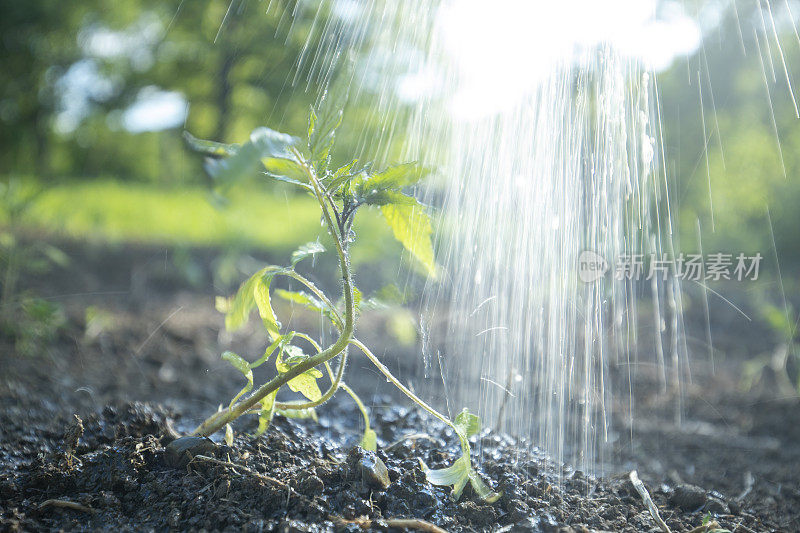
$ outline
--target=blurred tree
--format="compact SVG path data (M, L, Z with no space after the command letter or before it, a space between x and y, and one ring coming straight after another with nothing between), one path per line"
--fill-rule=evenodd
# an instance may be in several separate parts
M81 53L75 37L76 31L84 17L96 7L96 3L90 0L78 3L62 2L55 0L34 0L22 2L4 2L0 24L0 70L3 74L0 95L0 121L3 125L0 135L0 142L4 148L0 153L0 166L4 170L34 170L42 174L47 174L51 133L51 121L60 101L55 91L56 81L70 65L80 59Z
M2 50L0 65L5 76L0 81L0 141L0 172L79 177L107 175L129 179L180 181L202 176L196 158L187 158L180 149L180 129L185 128L202 137L231 142L243 140L258 125L300 133L305 130L309 106L321 93L330 77L318 75L340 61L337 55L353 38L346 23L331 24L332 18L339 17L328 2L313 0L128 0L111 4L94 0L77 3L31 0L9 3L0 22ZM366 90L355 107L340 141L344 152L360 153L392 119L392 112L370 113L372 95ZM131 125L130 110L164 96L188 102L187 120L147 133L147 127Z
M658 77L662 108L665 147L671 186L670 193L672 208L679 212L681 249L692 250L698 249L697 220L702 228L702 246L706 251L759 252L769 258L772 254L772 239L767 212L769 207L778 252L782 263L800 265L800 242L796 231L800 217L795 207L800 199L800 184L796 181L800 171L800 127L786 73L795 92L800 78L800 47L790 19L775 6L776 27L773 31L768 12L763 19L757 9L724 10L719 26L706 35L703 47L685 61L680 61ZM776 34L782 45L777 47Z

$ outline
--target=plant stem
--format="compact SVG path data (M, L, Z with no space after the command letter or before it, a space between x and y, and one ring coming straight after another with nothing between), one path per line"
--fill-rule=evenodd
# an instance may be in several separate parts
M361 413L365 423L365 433L371 429L368 410L359 397L347 384L343 382L340 386L351 398L356 404L358 408Z
M337 340L326 349L294 366L287 371L278 375L236 404L216 413L207 419L193 431L193 435L208 436L223 428L226 424L242 415L268 395L274 392L294 378L307 371L328 361L346 350L352 338L354 327L355 314L352 277L349 260L344 243L336 225L332 220L325 197L313 171L307 163L302 164L313 188L328 228L332 235L338 252L340 269L342 274L345 305L345 314L343 327Z
M306 402L275 402L275 409L281 409L297 410L304 409L313 408L326 402L335 394L339 387L346 388L345 384L341 382L348 356L347 351L345 350L335 376L328 362L324 363L331 381L331 385L324 395L318 400ZM309 342L320 352L321 348L313 339L302 333L295 333L296 336L303 338Z
M437 411L416 395L398 380L384 364L358 339L353 338L350 342L361 350L387 379L399 389L414 402L430 414L449 426L459 435L459 431L453 423L445 416Z

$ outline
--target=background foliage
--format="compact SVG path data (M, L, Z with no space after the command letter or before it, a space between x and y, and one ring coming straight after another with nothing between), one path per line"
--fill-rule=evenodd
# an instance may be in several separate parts
M313 57L327 45L312 35L312 19L321 5L322 22L340 16L326 10L327 3L243 0L127 0L123 2L32 0L4 3L0 29L0 180L19 177L31 187L46 189L27 212L22 224L81 237L96 234L109 239L219 245L235 241L248 246L285 250L290 242L313 238L315 228L294 222L290 209L309 209L309 201L289 188L265 182L260 191L236 198L230 212L218 214L200 200L207 188L200 160L187 154L180 135L184 128L201 138L231 143L245 138L258 125L295 133L304 132L308 108L320 90L319 79L297 65L299 56ZM760 7L740 8L738 14L699 0L693 3L699 13L717 13L718 22L704 24L704 46L658 75L665 161L678 249L759 253L771 259L777 251L785 288L791 301L800 262L800 210L800 124L786 79L800 81L800 43L791 24L779 20L774 32L783 45L758 54L763 42ZM370 92L350 109L338 142L340 154L363 155L365 138L378 137L379 121L368 113ZM185 103L186 116L155 127L143 127L134 119L143 102L170 99ZM284 235L254 226L235 214L254 207L286 215ZM753 298L779 307L776 264L764 267L765 284ZM398 135L386 158L401 160L402 135Z

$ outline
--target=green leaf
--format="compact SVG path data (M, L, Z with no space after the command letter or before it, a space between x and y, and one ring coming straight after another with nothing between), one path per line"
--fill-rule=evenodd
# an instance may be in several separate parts
M328 102L329 105L323 105L324 108L315 119L315 126L310 135L308 145L311 156L311 160L316 163L323 162L328 158L334 142L336 131L342 122L343 116L343 105Z
M502 495L502 493L494 492L480 477L477 472L471 469L469 475L469 481L478 496L488 503L493 503L499 499Z
M430 469L420 460L423 469L429 482L435 485L444 486L453 486L452 495L457 501L460 496L467 482L469 482L477 494L488 503L492 503L498 500L503 494L495 492L487 485L483 481L471 465L470 458L466 455L461 455L450 467L434 470Z
M201 139L195 137L187 131L183 131L183 137L188 146L195 151L210 156L222 157L234 155L241 146L238 144L227 144Z
M377 435L375 431L371 429L366 429L362 438L359 445L366 450L375 452L377 449Z
M280 337L280 329L281 325L278 321L274 311L271 305L270 290L270 285L273 275L271 274L266 274L257 278L253 288L254 300L257 306L265 328L273 341Z
M206 171L219 185L226 187L245 178L252 176L262 165L262 160L269 158L284 158L289 156L288 148L296 143L296 138L262 127L253 131L248 142L240 146L237 151L225 159L207 159L205 165Z
M348 100L350 83L352 76L351 68L346 68L330 91L326 91L317 109L312 109L312 116L309 121L309 127L308 146L311 160L320 172L327 166L331 149L334 143L336 131L343 119L343 111Z
M415 198L398 191L382 189L367 191L359 195L360 202L368 205L381 206L393 204L396 205L405 205L412 206L421 205Z
M336 194L341 186L353 178L356 174L349 173L358 161L358 159L354 159L353 161L337 169L332 175L328 175L323 181L327 192L334 194Z
M229 312L231 308L231 299L221 296L215 296L215 309L219 312L225 314Z
M283 156L289 153L287 149L298 142L298 138L264 127L259 127L251 132L250 141L261 153L261 157L274 156Z
M225 429L225 435L224 439L227 445L230 446L233 444L234 436L233 432L232 427L230 424L226 424Z
M302 393L309 401L318 401L323 396L316 380L323 376L322 372L315 368L311 368L288 381L287 384L292 391ZM276 368L281 374L289 371L292 367L308 358L299 347L291 345L286 345L279 354L276 360ZM282 356L286 353L287 357Z
M314 132L317 118L316 113L313 107L311 105L308 126L308 138L310 138Z
M270 346L266 349L264 355L256 361L250 364L250 368L252 369L256 368L268 360L275 351L277 349L290 340L290 336L280 336L274 340Z
M276 390L261 400L261 408L259 414L259 424L255 436L258 436L264 433L268 428L274 414L274 404L278 391Z
M407 299L406 295L394 284L390 284L383 287L377 291L373 292L371 296L362 303L362 308L371 310L382 309L386 309L391 307L400 306L406 303Z
M481 426L480 417L469 412L467 408L464 408L455 418L453 422L457 430L464 438L468 438L478 433L479 433Z
M357 287L353 285L352 289L353 295L353 299L354 309L357 314L359 313L363 298L363 294Z
M327 251L319 241L312 241L301 246L291 254L291 264L293 268L297 263L310 256Z
M216 306L218 310L225 313L225 323L227 331L235 331L244 326L247 322L251 311L255 305L254 292L254 288L259 279L267 272L268 268L263 268L257 272L242 284L233 298L229 299L218 297L216 301Z
M287 301L298 304L310 310L317 312L324 312L324 304L313 296L303 291L291 291L280 289L276 289L275 294Z
M340 323L332 309L314 296L303 291L290 291L278 289L274 292L277 296L294 304L297 304L313 312L320 313L327 317L334 326L340 327Z
M290 380L286 383L292 391L301 393L304 396L309 400L313 402L320 400L322 396L321 391L317 383L317 379L322 377L323 373L314 368L312 368Z
M360 188L365 192L385 190L387 189L398 191L405 187L410 186L415 184L428 175L430 171L426 168L422 167L415 163L411 162L390 167L379 173L373 174L360 184Z
M221 358L227 361L244 375L248 382L231 401L230 406L234 405L239 398L253 388L253 374L251 369L249 363L237 354L231 351L227 351L222 354Z
M268 157L261 160L266 170L268 175L276 179L300 186L313 192L313 188L308 183L308 176L302 164L293 159L274 157Z
M415 205L401 205L393 204L385 205L380 208L395 237L426 269L431 277L436 278L437 273L431 236L433 232L431 220L421 205L415 201Z

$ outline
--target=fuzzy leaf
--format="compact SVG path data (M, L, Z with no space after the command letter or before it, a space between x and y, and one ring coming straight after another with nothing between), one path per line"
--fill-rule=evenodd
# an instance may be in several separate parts
M221 296L215 296L215 309L221 313L226 314L230 311L231 307L231 300L225 297Z
M377 449L377 436L375 431L372 428L366 430L360 442L360 447L366 450L375 452Z
M435 278L437 274L431 237L433 232L431 219L422 206L415 201L413 205L405 205L391 204L382 206L381 210L395 237L425 267L431 277Z
M270 284L273 276L270 274L266 274L257 278L253 288L253 295L265 328L273 341L281 337L279 332L281 325L278 321L274 311L271 306L270 289Z
M468 438L478 433L481 427L481 422L479 417L469 412L467 408L464 408L455 418L453 422L459 432L462 434L464 438Z
M243 395L253 389L253 374L251 369L249 363L237 354L230 351L225 351L221 357L222 359L228 361L231 365L242 373L248 382L230 402L231 406Z
M293 268L297 263L310 256L327 251L319 241L311 241L301 246L291 254L291 264Z

